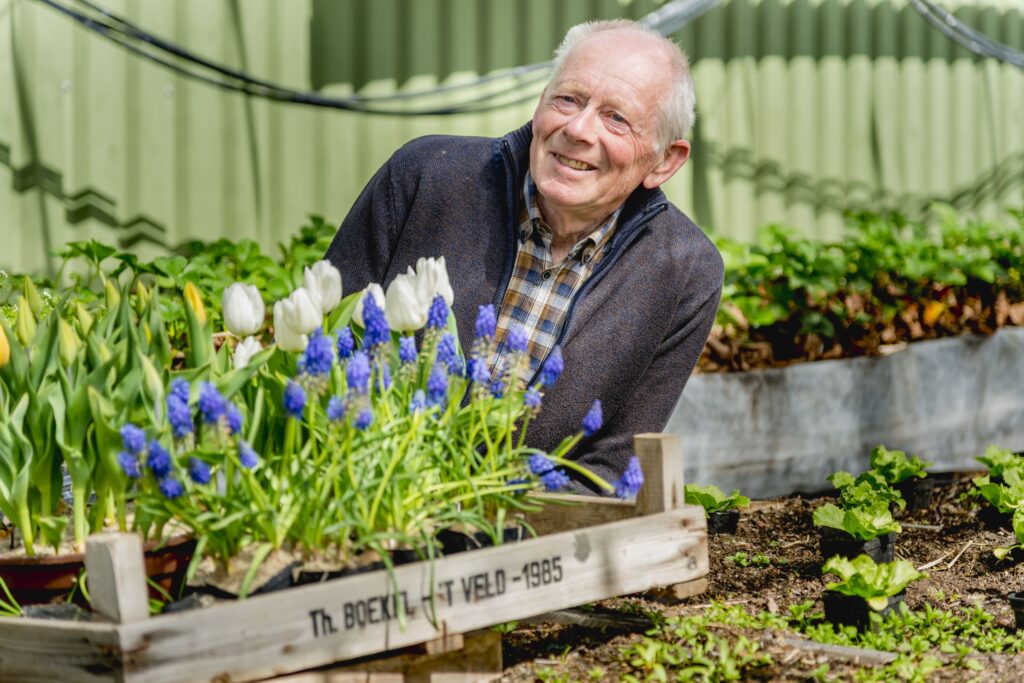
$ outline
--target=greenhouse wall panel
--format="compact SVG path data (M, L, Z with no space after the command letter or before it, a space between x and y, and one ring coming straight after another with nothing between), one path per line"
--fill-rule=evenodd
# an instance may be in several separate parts
M57 266L50 253L66 241L99 238L151 255L192 239L253 238L267 248L294 232L311 213L339 223L373 171L402 143L429 132L497 136L529 120L541 82L520 90L526 101L485 113L450 117L381 117L297 106L223 91L137 57L35 0L0 0L0 268L44 272ZM692 160L665 187L671 199L709 231L750 240L764 223L784 222L811 236L839 236L846 210L899 208L914 214L933 201L950 201L961 210L991 216L1024 200L1024 70L968 54L928 25L908 3L858 0L727 0L675 35L691 53L699 103ZM547 59L566 27L588 18L643 15L662 5L651 0L405 0L181 1L104 0L103 5L153 33L210 59L299 90L318 88L325 96L386 95L474 81L480 75ZM1022 2L1003 0L957 8L957 17L1004 44L1024 50ZM418 99L415 106L451 104L451 92Z

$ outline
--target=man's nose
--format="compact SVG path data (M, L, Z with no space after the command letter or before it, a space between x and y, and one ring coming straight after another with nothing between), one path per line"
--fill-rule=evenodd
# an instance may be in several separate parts
M565 127L566 133L575 141L592 144L596 139L596 126L599 125L598 114L594 108L588 106L579 110L570 120Z

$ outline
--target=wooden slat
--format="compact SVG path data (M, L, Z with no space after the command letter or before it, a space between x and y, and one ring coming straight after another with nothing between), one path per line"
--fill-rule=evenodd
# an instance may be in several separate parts
M634 448L645 476L645 482L635 501L625 501L617 499L565 494L539 494L533 497L545 504L539 511L527 515L527 520L539 535L593 526L677 508L683 504L683 458L680 437L673 434L650 433L635 435Z
M438 630L467 631L596 600L690 580L705 575L708 567L706 536L700 531L704 515L699 507L685 506L677 510L588 529L560 533L512 545L485 549L424 563L397 567L393 578L411 608L402 627L395 615L396 592L386 573L377 572L289 590L201 611L167 615L119 627L124 649L129 653L124 676L126 683L256 679L411 645L435 638ZM433 589L436 621L432 623L428 596Z
M148 593L141 537L135 534L105 533L91 536L86 540L86 555L85 562L91 607L96 612L114 622L127 623L145 620L149 617Z
M28 683L51 683L58 680L64 683L93 683L116 680L116 670L118 663L114 654L118 649L118 637L115 626L111 624L77 623L55 620L0 618L0 681L16 681Z

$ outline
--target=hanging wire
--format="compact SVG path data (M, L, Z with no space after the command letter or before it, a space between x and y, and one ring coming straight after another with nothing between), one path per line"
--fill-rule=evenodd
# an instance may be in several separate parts
M537 63L487 75L463 83L442 85L432 89L373 96L327 97L313 91L299 91L251 76L243 71L214 62L148 32L124 18L88 0L78 0L85 6L106 19L89 16L53 0L37 0L140 57L154 62L181 76L193 79L226 90L278 101L364 113L392 116L450 115L487 112L531 101L537 97L536 88L521 92L546 81L552 62ZM668 36L718 4L721 0L673 0L661 8L643 17L640 22ZM510 79L519 81L496 92L488 92L452 105L399 109L376 105L385 102L430 97L472 88L478 91L481 86ZM154 53L155 50L219 74L221 78L209 76Z
M1013 65L1024 70L1024 53L1009 46L993 41L972 27L960 21L951 13L928 0L911 0L915 10L946 37L973 53L988 58L993 58Z

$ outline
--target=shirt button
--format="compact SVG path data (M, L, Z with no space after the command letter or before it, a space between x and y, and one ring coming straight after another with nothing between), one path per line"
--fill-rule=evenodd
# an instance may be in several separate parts
M552 275L551 271L544 270L542 274L542 278L545 280L550 280L552 276Z

